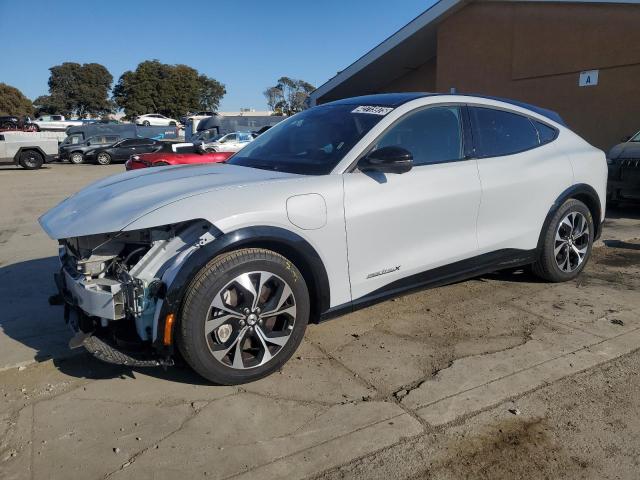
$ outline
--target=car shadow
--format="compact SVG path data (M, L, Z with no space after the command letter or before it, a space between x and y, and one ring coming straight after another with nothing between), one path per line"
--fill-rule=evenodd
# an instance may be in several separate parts
M607 208L605 218L610 219L636 219L640 220L640 205L636 204L628 203L623 203L613 208L609 207Z
M73 335L63 318L63 307L49 305L49 297L57 292L52 276L58 268L58 258L53 256L5 265L0 265L0 303L3 307L3 314L0 318L0 368L25 363L31 360L42 361L53 360L53 364L62 372L73 377L88 379L103 379L123 377L134 377L138 372L170 381L194 385L211 385L186 366L178 357L176 366L165 369L161 367L140 368L112 365L99 361L82 349L70 350L67 344Z

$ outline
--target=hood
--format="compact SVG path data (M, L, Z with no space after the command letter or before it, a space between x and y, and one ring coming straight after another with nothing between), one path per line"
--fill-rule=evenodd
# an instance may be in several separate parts
M105 178L88 186L65 200L39 218L41 226L51 238L57 239L120 231L139 218L166 205L188 197L226 188L238 188L243 186L297 175L223 164L195 164L143 169L128 172ZM186 211L184 220L192 220Z
M618 144L611 148L607 156L610 159L614 160L620 158L620 159L629 158L640 158L640 142L627 142Z

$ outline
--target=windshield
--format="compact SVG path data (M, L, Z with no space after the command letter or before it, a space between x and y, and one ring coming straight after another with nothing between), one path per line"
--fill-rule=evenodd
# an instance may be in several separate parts
M320 175L329 174L355 144L375 125L382 119L383 115L361 112L367 109L358 109L358 105L323 105L301 112L278 124L258 137L230 158L227 163L242 166L309 175Z
M632 142L640 142L640 132L638 132L632 137L631 137L629 141Z

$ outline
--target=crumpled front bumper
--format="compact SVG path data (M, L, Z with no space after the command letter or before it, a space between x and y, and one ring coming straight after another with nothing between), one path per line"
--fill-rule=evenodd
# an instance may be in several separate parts
M117 316L120 306L124 309L124 304L120 305L115 299L119 293L123 293L121 286L115 289L115 295L96 289L93 285L73 277L62 267L59 272L54 274L54 279L60 296L64 303L64 319L75 335L69 342L69 348L83 347L96 358L107 363L135 367L155 367L173 365L172 359L166 358L160 358L148 349L139 349L132 351L119 345L117 340L104 331L94 322L95 318L105 313Z

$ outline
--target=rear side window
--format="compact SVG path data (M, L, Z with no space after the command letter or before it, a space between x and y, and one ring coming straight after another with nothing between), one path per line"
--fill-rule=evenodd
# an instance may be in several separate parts
M554 140L557 135L557 131L553 128L542 123L537 121L533 121L538 132L539 139L541 145L548 143Z
M482 158L508 155L513 154L534 148L539 145L538 132L529 118L515 113L490 108L470 107L470 113L472 117L474 141L476 148L476 156Z

